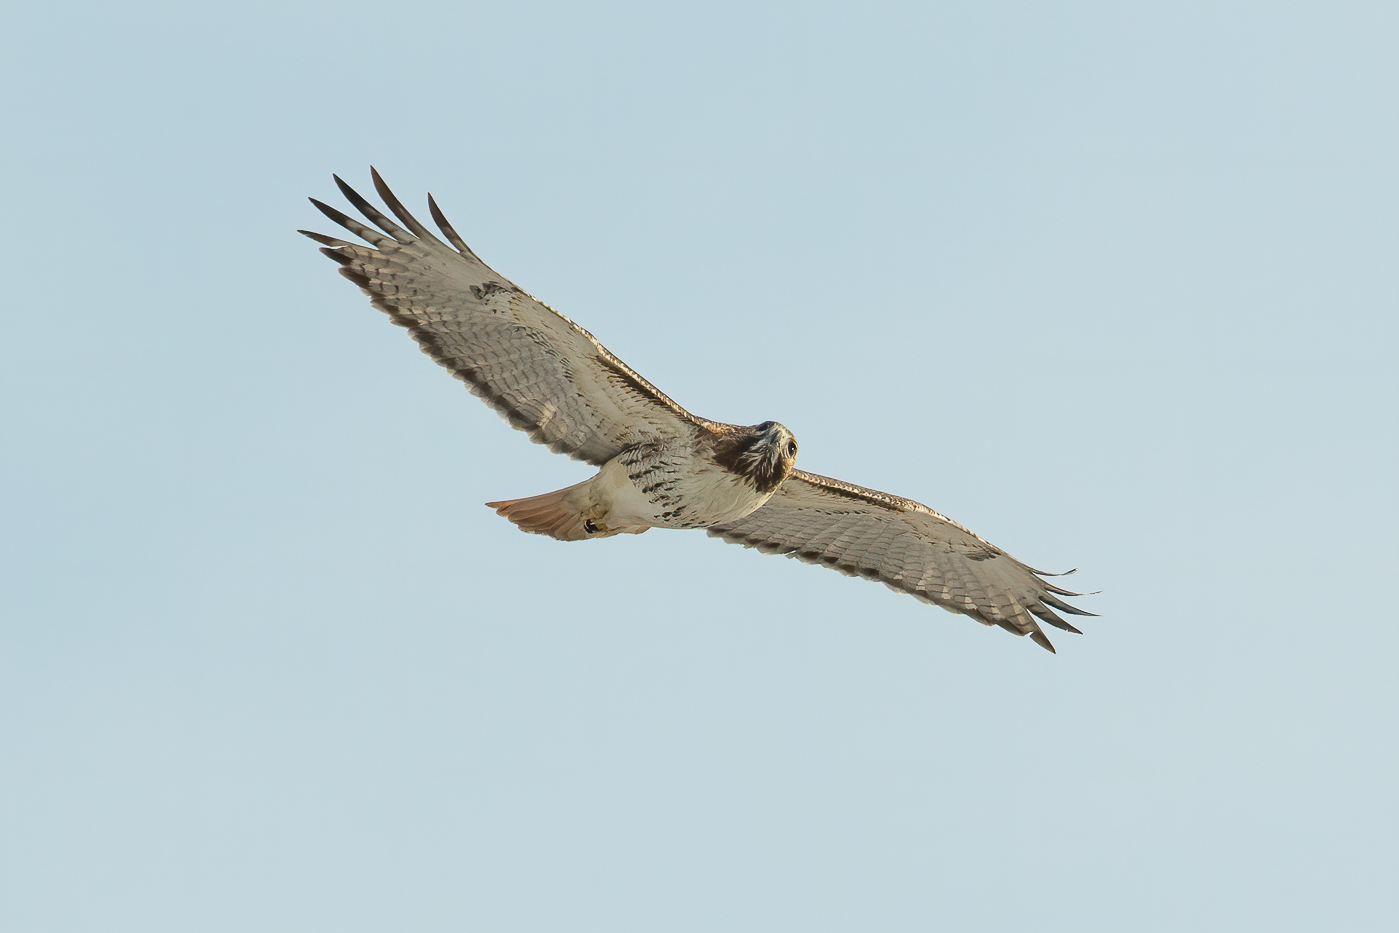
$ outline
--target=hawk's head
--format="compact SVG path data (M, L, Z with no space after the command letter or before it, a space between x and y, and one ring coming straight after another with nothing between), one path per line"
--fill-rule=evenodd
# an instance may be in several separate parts
M772 493L793 471L798 448L794 435L782 424L771 420L745 429L736 446L731 469L751 482L757 490L763 493Z

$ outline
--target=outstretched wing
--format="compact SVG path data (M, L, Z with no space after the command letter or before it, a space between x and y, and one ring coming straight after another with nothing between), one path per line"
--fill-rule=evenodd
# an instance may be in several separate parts
M342 265L341 272L371 297L371 303L408 329L421 348L534 441L594 465L603 464L624 449L644 440L678 437L708 422L691 415L603 347L590 333L538 301L484 264L457 234L429 195L429 209L447 243L421 224L399 202L376 171L371 169L377 192L406 229L395 224L337 176L335 180L344 195L378 230L312 198L325 215L371 245L367 246L304 230L298 231L324 245L321 252Z
M768 553L780 554L887 584L890 588L1032 639L1048 650L1055 651L1035 619L1075 633L1080 631L1054 612L1054 608L1075 615L1095 615L1065 603L1060 597L1080 595L1045 582L1043 572L1034 570L953 521L919 503L814 474L796 470L764 506L734 523L708 528L709 534Z

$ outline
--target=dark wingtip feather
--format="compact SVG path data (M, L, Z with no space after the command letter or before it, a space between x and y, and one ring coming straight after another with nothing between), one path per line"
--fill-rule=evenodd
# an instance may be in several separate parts
M1042 604L1027 607L1032 614L1042 621L1062 630L1082 635L1082 632L1059 616L1050 608Z
M331 220L377 247L382 247L394 242L391 238L380 232L343 213L337 209L314 198L307 199Z
M1057 654L1057 651L1047 637L1040 631L1034 631L1029 633L1033 641L1048 651L1052 654Z
M315 207L332 220L343 225L346 220L352 219L342 212L335 208L313 197L307 198Z
M407 242L408 233L393 222L353 188L337 175L333 175L335 182L347 200L368 219L388 235L401 242Z
M430 212L434 221L453 246L464 255L476 258L474 253L448 221L431 194L428 194L428 201Z
M1080 616L1093 617L1097 617L1098 614L1072 606L1051 593L1046 593L1040 597L1041 601L1055 608L1068 613Z
M391 190L375 167L371 166L371 174L376 190L385 203L399 220L414 234L420 238L436 244L442 243L435 234L413 216Z
M353 246L354 244L348 242L331 236L303 229L298 229L297 232L322 244L329 247L340 247Z

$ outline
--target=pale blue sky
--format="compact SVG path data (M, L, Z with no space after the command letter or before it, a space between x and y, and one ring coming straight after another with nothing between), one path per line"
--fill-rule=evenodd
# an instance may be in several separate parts
M932 4L126 4L8 5L0 15L6 205L0 381L6 494L0 524L0 928L9 931L461 931L1391 930L1399 926L1398 636L1394 610L1399 312L1399 9L1388 3L966 3ZM677 531L567 545L520 533L481 504L579 482L587 469L526 442L426 358L293 230L329 228L305 196L337 201L331 171L365 188L372 162L414 209L430 190L482 258L583 325L685 406L721 421L782 420L802 441L802 467L925 501L1037 567L1080 570L1086 635L1056 635L1059 655L870 584Z

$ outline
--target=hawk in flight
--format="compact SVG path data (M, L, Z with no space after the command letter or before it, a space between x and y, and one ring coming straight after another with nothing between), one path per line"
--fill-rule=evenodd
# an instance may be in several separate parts
M1078 633L1058 612L1091 616L1060 598L1079 595L1046 582L1045 576L946 517L918 502L795 469L799 444L787 427L774 421L743 427L712 421L688 412L602 346L590 333L537 300L483 263L454 230L430 195L427 204L441 236L413 218L372 168L374 186L399 223L394 222L337 176L339 190L373 227L313 198L313 205L369 246L303 230L378 307L411 333L422 349L533 441L600 468L595 476L577 485L527 498L487 503L523 530L568 541L664 528L704 528L711 536L883 583L891 588L1033 640L1053 652L1039 622Z

